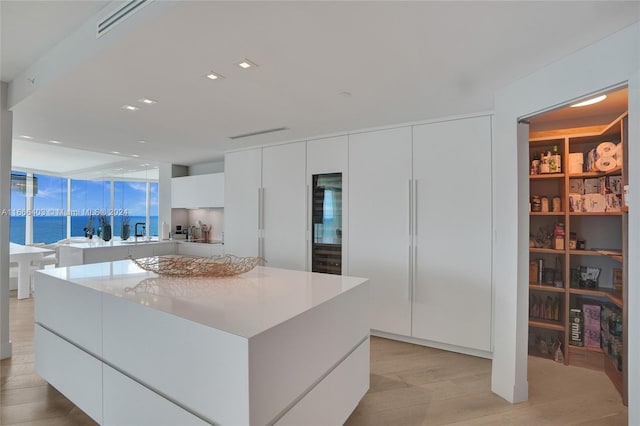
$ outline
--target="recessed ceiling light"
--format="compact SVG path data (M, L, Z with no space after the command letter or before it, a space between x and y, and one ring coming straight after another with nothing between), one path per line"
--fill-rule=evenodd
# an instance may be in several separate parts
M138 143L143 144L147 143L146 142L145 140L139 140Z
M130 105L123 105L122 108L126 110L132 111L136 111L139 110L139 107L134 106Z
M601 95L596 97L571 105L571 107L581 107L590 105L601 102L602 101L608 96L604 95Z
M61 144L61 142L57 140L49 140L50 143L57 144Z
M26 135L20 135L19 137L23 139L33 139L33 137Z
M240 67L240 68L247 69L254 67L257 67L257 64L254 63L245 58L245 59L236 64L236 65Z
M207 79L214 80L222 79L225 77L220 74L213 72L209 72L206 76Z
M136 158L141 156L137 154L132 154L131 156Z
M150 105L153 104L157 103L157 101L147 98L142 98L138 100L138 102Z
M110 153L115 154L120 154L120 152L118 151L113 151Z

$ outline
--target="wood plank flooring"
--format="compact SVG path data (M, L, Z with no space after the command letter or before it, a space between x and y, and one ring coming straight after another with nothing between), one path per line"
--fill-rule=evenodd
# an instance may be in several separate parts
M529 401L519 404L510 404L490 392L491 361L487 360L380 338L373 337L371 343L371 382L369 391L345 424L349 426L406 425L560 425L605 426L627 425L627 409L622 403L620 396L604 373L576 367L560 365L548 360L529 357ZM17 300L13 291L10 299L11 333L13 344L13 357L0 363L0 425L74 426L93 425L97 424L34 372L33 333L33 299Z

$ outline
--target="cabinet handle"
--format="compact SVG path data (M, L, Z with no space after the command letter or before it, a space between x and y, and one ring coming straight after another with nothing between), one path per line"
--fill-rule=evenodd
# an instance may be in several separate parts
M413 233L412 229L413 215L413 208L412 197L413 193L412 188L412 181L410 178L408 182L409 186L408 198L409 202L409 235L411 239ZM410 243L411 245L411 241L410 239Z
M307 233L309 230L309 198L310 186L306 184L305 204L306 220L306 227Z
M257 188L257 202L258 218L257 216L258 224L257 222L258 231L262 230L261 223L261 199L262 195L261 188ZM260 235L260 232L258 232L258 235Z
M411 294L411 300L415 299L414 298L414 289L416 288L417 284L417 276L418 278L417 269L417 260L418 250L417 241L414 246L414 250L413 263L412 261L413 267L412 279Z
M412 290L413 274L413 252L411 244L409 244L409 269L408 290L408 300L411 301L412 299L412 293L411 288Z
M413 199L414 209L415 210L414 215L414 221L413 228L414 234L416 237L416 244L417 246L418 226L418 222L419 218L418 211L418 181L419 183L418 179L414 180L414 195Z

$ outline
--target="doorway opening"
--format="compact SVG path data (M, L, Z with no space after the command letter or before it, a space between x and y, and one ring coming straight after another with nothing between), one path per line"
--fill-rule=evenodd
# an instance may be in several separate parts
M604 100L583 106L567 105L528 118L529 192L529 314L528 340L529 355L545 358L557 362L601 371L608 376L621 394L623 402L627 405L627 338L628 210L624 193L628 183L628 167L625 153L628 143L628 91L626 86L593 95L591 99L605 94Z

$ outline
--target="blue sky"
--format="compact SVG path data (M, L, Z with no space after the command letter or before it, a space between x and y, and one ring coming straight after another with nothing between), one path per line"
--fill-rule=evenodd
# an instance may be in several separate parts
M71 189L71 210L96 209L103 209L108 210L110 206L110 182L103 181L72 180ZM66 198L67 184L66 178L61 178L36 174L38 178L38 192L34 199L34 209L55 210L66 210L67 202ZM146 214L145 208L146 196L146 182L116 182L114 186L114 209L127 209L130 216L142 216ZM25 209L25 195L12 189L11 194L11 210ZM151 183L151 216L157 215L158 183Z

